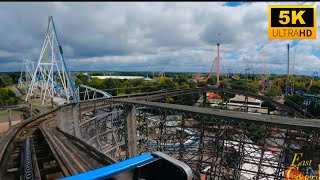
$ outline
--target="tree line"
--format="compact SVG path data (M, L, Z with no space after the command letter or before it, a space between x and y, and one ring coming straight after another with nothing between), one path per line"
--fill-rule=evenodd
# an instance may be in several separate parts
M76 85L83 84L105 91L109 93L114 96L139 93L155 91L163 89L171 89L188 88L192 88L196 87L196 83L190 79L190 75L184 74L173 74L172 77L154 77L152 81L146 81L142 79L106 79L90 78L90 76L81 73L77 75L75 81ZM187 95L168 98L166 102L181 104L192 105L199 99L198 95L194 95L190 94L192 95ZM80 88L80 92L84 90Z
M18 99L13 91L9 89L5 88L0 88L0 106L5 106L16 105L18 103Z

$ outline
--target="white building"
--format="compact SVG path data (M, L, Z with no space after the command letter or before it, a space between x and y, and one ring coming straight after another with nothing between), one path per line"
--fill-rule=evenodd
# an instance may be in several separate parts
M140 76L114 76L111 75L107 76L91 76L91 78L106 79L123 79L121 80L128 79L141 79L145 81L154 81L154 80L148 77Z
M113 76L109 75L111 76L91 76L92 78L105 79L144 79L144 76Z
M262 102L261 100L249 97L248 98L246 101L246 97L242 95L235 95L235 97L230 99L228 103L227 104L228 109L237 110L235 109L241 110L245 110L247 107L249 112L260 113L264 113L266 114L268 110L267 109L267 108L262 107Z

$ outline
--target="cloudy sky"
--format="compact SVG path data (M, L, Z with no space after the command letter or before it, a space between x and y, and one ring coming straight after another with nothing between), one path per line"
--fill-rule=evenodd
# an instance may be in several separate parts
M320 71L320 40L311 40L292 41L286 40L268 40L267 18L268 4L280 4L278 3L255 2L249 3L201 2L160 3L144 2L83 2L79 3L71 2L44 2L40 3L32 2L17 2L13 3L1 2L0 7L0 71L20 71L23 59L28 58L38 61L44 39L49 15L53 16L60 42L63 48L67 66L73 71L159 71L162 66L168 71L208 72L213 60L217 55L217 49L218 33L223 33L220 37L221 46L221 70L226 73L228 69L238 72L243 71L247 67L252 67L261 74L266 66L268 73L286 73L286 44L291 43L292 71L297 74L311 75L314 71ZM320 17L319 2L311 2L303 4L313 4L317 6L317 36L320 36L320 29L319 25ZM292 4L290 1L283 4Z

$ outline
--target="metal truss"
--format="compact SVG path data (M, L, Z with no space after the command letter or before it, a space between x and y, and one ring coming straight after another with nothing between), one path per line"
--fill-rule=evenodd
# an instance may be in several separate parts
M59 42L53 20L52 16L49 16L47 32L37 65L33 74L31 83L29 87L27 95L25 100L28 101L32 97L40 97L42 101L42 105L52 99L53 97L58 96L64 98L68 103L73 99L76 103L78 100L78 96L75 90L74 86L67 69L64 58L62 48Z
M30 85L34 71L34 62L28 59L24 59L23 61L23 65L22 67L20 76L18 80L18 86L21 88L29 87L27 86Z
M77 89L77 93L78 93L79 100L85 101L86 100L90 100L100 98L112 97L112 95L102 90L98 89L82 84L80 84ZM83 92L80 92L80 87L85 89L84 90Z

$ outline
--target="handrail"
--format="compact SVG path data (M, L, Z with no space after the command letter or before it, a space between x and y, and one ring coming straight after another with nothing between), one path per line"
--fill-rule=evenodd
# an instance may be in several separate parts
M77 180L81 179L86 180L95 180L104 178L112 176L119 173L130 169L138 165L146 163L151 161L155 158L150 154L143 154L138 156L137 156L111 165L96 169L87 172L64 178L60 179L63 180Z

